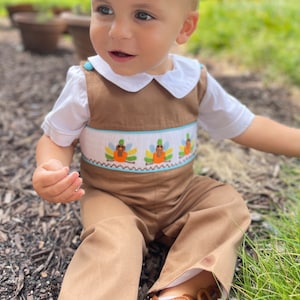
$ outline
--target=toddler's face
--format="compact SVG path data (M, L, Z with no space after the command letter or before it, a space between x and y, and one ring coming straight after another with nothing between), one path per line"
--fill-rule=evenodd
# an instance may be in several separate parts
M188 38L195 28L198 16L197 12L187 8L187 1L181 0L92 0L92 16L90 33L92 42L96 51L111 67L113 71L121 75L132 75L137 73L146 72L153 74L160 74L164 73L172 68L172 64L167 57L170 49L175 42L181 44L187 41Z

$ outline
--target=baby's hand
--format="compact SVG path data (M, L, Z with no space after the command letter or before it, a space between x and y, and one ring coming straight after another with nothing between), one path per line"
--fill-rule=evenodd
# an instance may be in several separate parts
M82 180L79 176L79 172L73 172L69 174L69 168L62 165L60 161L53 159L39 166L38 166L34 172L32 180L34 188L38 195L42 198L50 202L57 203L66 203L74 201L80 199L84 194L84 190L80 188Z

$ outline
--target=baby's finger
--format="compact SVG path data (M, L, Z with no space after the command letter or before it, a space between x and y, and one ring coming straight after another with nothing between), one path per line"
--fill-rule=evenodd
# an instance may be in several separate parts
M85 193L84 189L80 188L79 189L75 189L67 199L65 199L64 203L67 203L75 201L80 199Z
M67 176L64 180L60 182L54 187L53 188L52 192L54 193L52 198L54 202L58 202L65 203L73 201L78 199L83 196L84 192L84 190L80 188L82 183L82 180L77 172L76 172Z
M65 167L61 169L57 170L48 171L42 167L38 167L35 171L32 179L34 187L38 190L45 188L50 187L61 181L68 176L68 167Z

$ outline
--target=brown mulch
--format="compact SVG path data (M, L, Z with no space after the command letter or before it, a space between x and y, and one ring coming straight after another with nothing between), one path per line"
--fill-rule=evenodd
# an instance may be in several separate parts
M17 299L56 299L65 270L75 250L79 246L81 228L78 207L78 203L51 205L38 198L31 185L31 178L35 165L34 153L36 142L41 134L40 125L45 115L51 108L64 84L67 68L77 62L72 46L68 39L63 39L57 51L51 55L43 56L22 51L17 30L12 28L3 19L0 23L0 143L1 147L0 182L0 300ZM268 230L268 225L262 216L277 207L283 207L284 197L282 190L287 188L280 176L281 165L293 162L284 158L245 149L228 142L217 143L210 140L205 134L201 133L199 156L195 168L196 172L214 177L232 183L244 196L252 213L253 223L249 232ZM299 108L292 104L290 90L276 86L265 86L258 74L243 72L230 72L220 63L207 61L208 68L227 89L257 113L263 114L292 125L297 125ZM148 288L156 278L167 250L154 242L149 248L149 252L144 262L139 294L139 300L144 298ZM77 159L73 167L78 168Z

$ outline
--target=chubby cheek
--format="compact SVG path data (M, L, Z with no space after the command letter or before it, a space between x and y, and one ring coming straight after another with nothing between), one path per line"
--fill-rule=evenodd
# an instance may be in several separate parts
M140 48L144 54L146 52L149 57L150 55L149 59L156 59L160 57L165 57L169 51L171 46L169 42L167 41L162 39L161 36L155 36L155 37L147 39L148 38L144 39L142 43L140 43Z
M106 41L104 40L107 33L105 33L103 29L95 24L91 23L90 30L90 39L93 45L93 46L97 53L101 48L101 46L106 45Z
M103 47L103 42L97 38L92 39L91 37L91 41L94 49L96 53L97 54L101 56L103 59L104 57L105 51Z
M95 49L96 48L97 48L98 41L97 40L97 35L95 33L96 30L91 26L90 29L90 39Z
M137 38L136 40L137 48L143 53L152 53L155 55L156 52L160 51L160 48L163 47L163 41L159 37L151 35L144 34L144 35Z

